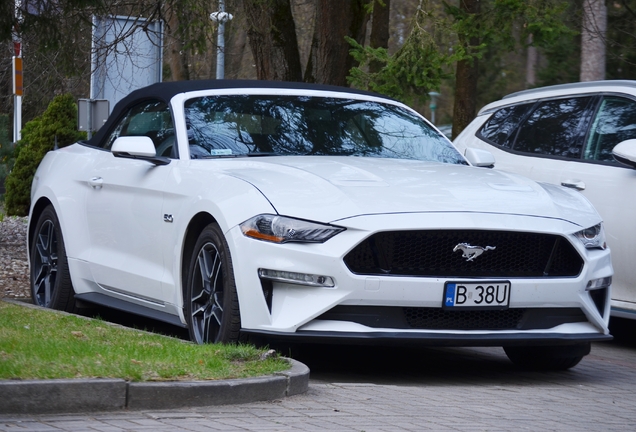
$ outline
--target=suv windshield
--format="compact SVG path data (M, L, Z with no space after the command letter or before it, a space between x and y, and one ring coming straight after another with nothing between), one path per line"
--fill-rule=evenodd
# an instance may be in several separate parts
M185 104L186 121L191 154L192 158L271 155L345 155L422 160L459 164L468 164L447 139L415 114L398 106L368 101L334 98L294 96L232 95L228 96L209 96L190 99Z

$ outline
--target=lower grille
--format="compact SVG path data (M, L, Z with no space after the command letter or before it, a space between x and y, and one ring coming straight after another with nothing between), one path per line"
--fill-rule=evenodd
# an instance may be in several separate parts
M436 329L459 330L499 330L518 329L523 315L527 311L524 309L491 310L481 311L477 310L463 311L447 311L442 309L432 308L404 308L404 314L409 327L413 329Z
M432 230L430 231L394 231L377 233L364 240L345 256L344 262L352 273L366 275L381 275L449 277L574 277L579 275L583 267L583 260L574 247L567 239L557 235L521 232L470 230ZM469 261L456 246L463 243L484 248L491 247L480 255Z
M513 308L502 310L451 310L438 308L395 307L373 306L336 306L316 319L323 320L332 320L353 322L373 328L411 329L428 330L517 330L548 329L562 324L578 322L588 322L580 308Z

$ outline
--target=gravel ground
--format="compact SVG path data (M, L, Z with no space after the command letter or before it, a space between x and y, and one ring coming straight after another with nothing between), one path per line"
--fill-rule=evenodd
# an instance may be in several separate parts
M26 243L27 217L5 217L0 223L0 297L6 297L20 299L30 299L29 274L27 258Z

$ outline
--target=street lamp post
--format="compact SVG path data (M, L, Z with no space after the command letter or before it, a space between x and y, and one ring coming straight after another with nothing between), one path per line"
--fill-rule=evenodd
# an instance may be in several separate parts
M218 24L217 51L217 56L216 79L224 79L224 74L225 64L224 60L225 42L224 37L225 23L229 21L233 18L233 15L225 12L225 4L224 0L219 0L219 11L210 14L210 19Z

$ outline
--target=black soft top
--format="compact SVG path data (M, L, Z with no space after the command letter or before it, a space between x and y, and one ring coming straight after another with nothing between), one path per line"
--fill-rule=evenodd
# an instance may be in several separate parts
M109 135L112 128L128 110L131 106L148 99L158 100L168 103L176 95L182 93L202 90L231 89L244 88L248 89L261 88L284 89L318 90L350 93L371 96L384 97L378 94L344 87L296 82L249 80L193 80L191 81L180 81L156 83L133 91L118 102L117 102L107 120L97 133L89 140L88 144L99 147L105 136Z

